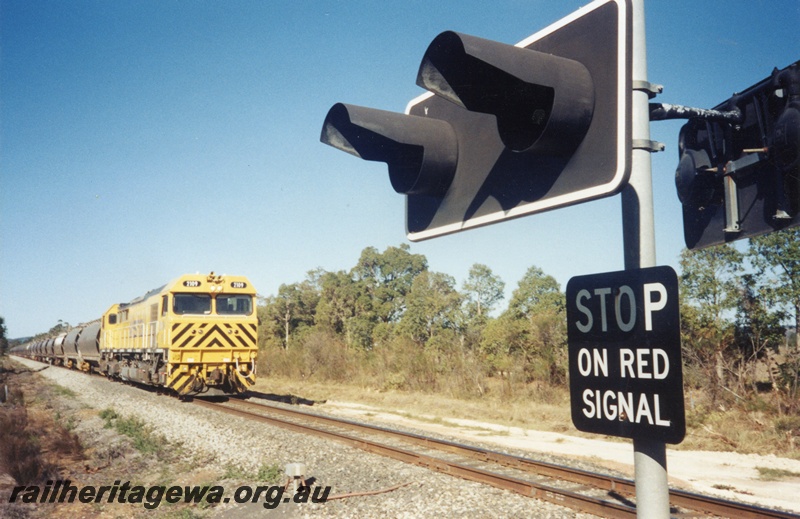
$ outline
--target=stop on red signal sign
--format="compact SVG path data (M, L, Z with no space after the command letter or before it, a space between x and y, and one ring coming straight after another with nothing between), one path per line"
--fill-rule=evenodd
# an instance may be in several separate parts
M571 408L573 423L581 431L631 438L646 438L675 444L681 442L685 435L685 418L683 392L677 274L669 267L648 268L574 277L567 284L567 314Z

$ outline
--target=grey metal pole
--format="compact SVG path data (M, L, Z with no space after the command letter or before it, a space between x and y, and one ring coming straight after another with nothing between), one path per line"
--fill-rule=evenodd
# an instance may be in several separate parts
M625 270L656 266L654 217L650 150L635 146L632 152L630 181L622 193L622 209ZM657 519L669 517L669 496L666 463L666 447L663 442L648 440L633 440L634 454L637 518ZM632 50L632 78L635 84L647 83L646 41L644 0L632 0L633 31ZM649 98L647 91L634 90L632 94L632 137L635 143L650 141Z

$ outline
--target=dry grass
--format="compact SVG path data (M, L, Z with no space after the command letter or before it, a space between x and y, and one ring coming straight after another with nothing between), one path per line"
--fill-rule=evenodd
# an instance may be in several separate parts
M487 391L483 397L458 398L431 392L404 391L393 389L377 389L368 385L323 382L276 377L261 377L256 387L258 391L280 395L290 395L314 401L333 400L361 403L385 411L404 413L408 416L430 420L468 419L544 431L558 432L590 438L616 439L577 431L571 423L569 393L567 388L555 388L532 384L516 389L513 398L504 396L502 389L504 381L491 378L486 380ZM767 410L752 410L743 406L731 408L719 407L711 409L704 403L702 393L687 393L687 435L682 444L668 446L680 450L733 451L743 453L767 454L800 459L800 417L776 417Z
M5 419L0 425L0 450L16 451L6 456L0 453L0 459L11 458L18 463L13 477L5 466L0 466L0 519L43 519L53 517L168 519L209 517L215 515L213 510L203 504L177 503L151 510L129 503L109 502L40 503L6 502L12 490L17 485L45 485L47 480L69 480L79 487L108 485L115 480L131 481L144 486L161 485L229 485L250 484L254 481L272 482L282 474L280 468L266 463L257 473L245 475L247 479L226 479L225 470L207 455L188 452L179 445L162 442L157 455L147 449L137 450L139 437L147 438L149 434L134 421L105 412L102 420L97 410L76 401L76 395L17 364L0 357L0 388L5 380L19 398L12 403L0 403L0 415ZM14 366L13 372L2 372L4 361ZM104 428L105 422L114 422L112 427Z
M687 431L686 439L678 448L689 450L704 450L733 451L741 453L771 454L800 460L800 417L796 416L781 415L768 394L757 395L745 401L735 402L727 401L710 404L704 394L698 391L691 391L686 394L687 407L686 411Z
M759 479L766 481L776 481L795 478L800 478L800 473L782 469L778 469L766 467L756 467L759 473Z
M364 403L383 410L401 411L418 416L432 416L439 419L458 418L492 422L497 424L597 438L602 436L576 431L571 420L569 391L567 385L550 385L534 374L536 358L509 355L503 359L503 373L497 372L480 353L463 347L456 341L435 347L421 346L399 336L389 339L369 351L348 348L340 338L323 332L313 331L298 338L288 351L273 345L262 349L259 358L259 381L256 390L300 399L317 400L333 399ZM705 386L687 383L685 396L687 432L684 442L671 448L687 450L733 451L744 453L771 454L800 459L800 420L775 394L750 392L744 398L719 388L691 389ZM692 379L693 370L687 369L686 380Z
M489 392L490 396L478 398L461 399L434 393L379 389L350 384L303 381L275 377L267 379L262 377L255 387L257 391L279 395L296 395L301 398L315 401L332 400L362 403L383 410L429 420L466 419L494 422L501 425L536 428L542 430L580 434L571 424L568 391L560 389L550 389L546 391L531 387L527 395L521 395L512 401L503 401L498 390Z
M0 471L9 474L18 485L28 485L38 483L51 478L55 468L44 462L41 451L40 438L30 426L26 407L2 407L0 411Z
M49 413L39 410L29 411L23 391L20 387L13 386L9 392L9 399L0 406L0 474L5 473L11 476L18 485L31 485L58 478L58 466L47 460L58 459L70 459L82 456L82 448L79 438L62 424L55 421ZM0 385L4 386L11 382L8 376L3 376Z

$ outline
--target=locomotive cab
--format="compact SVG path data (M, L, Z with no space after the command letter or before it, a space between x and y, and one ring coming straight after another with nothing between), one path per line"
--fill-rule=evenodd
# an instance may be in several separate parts
M213 387L227 393L244 393L255 381L257 346L257 320L254 301L256 293L247 279L239 276L219 276L212 273L208 276L186 275L129 303L114 305L103 316L103 360L100 366L107 374L131 381L168 387L182 395L203 392Z

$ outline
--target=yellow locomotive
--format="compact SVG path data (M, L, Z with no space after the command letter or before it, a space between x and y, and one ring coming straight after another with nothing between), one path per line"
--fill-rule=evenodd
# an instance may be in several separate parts
M30 343L17 348L12 353L87 371L94 370L113 378L169 388L181 395L200 393L212 388L228 393L242 393L255 383L257 348L257 318L254 298L256 293L248 279L240 276L220 276L213 273L209 275L185 275L130 302L112 305L99 320L77 327L58 337Z

